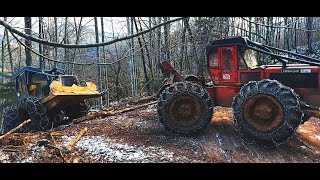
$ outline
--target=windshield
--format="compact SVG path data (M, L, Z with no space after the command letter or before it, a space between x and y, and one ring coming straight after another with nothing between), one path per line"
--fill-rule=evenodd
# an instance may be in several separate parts
M78 85L78 81L76 77L77 76L67 75L63 75L65 76L61 76L62 85L65 86L72 86L73 84Z
M241 60L239 61L244 60L246 65L248 69L254 69L259 67L260 65L261 67L261 62L258 57L257 53L251 49L241 48L240 49L240 53L239 51L240 58Z

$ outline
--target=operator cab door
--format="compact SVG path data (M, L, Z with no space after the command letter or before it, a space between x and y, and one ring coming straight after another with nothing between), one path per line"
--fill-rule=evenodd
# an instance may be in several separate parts
M213 47L209 52L208 60L209 70L210 75L212 80L215 85L230 85L230 83L234 84L236 82L237 78L236 54L236 47L234 46L230 46L226 47Z
M220 67L221 73L220 75L221 83L235 83L237 79L236 80L237 75L236 58L236 50L235 46L230 46L228 47L223 47L219 48L220 53L219 51L220 56L219 61L220 59Z
M242 47L238 47L237 51L238 55L237 65L238 69L237 71L238 75L238 84L241 86L251 81L258 81L264 78L264 70L260 67L261 63L256 52L251 49L249 49Z

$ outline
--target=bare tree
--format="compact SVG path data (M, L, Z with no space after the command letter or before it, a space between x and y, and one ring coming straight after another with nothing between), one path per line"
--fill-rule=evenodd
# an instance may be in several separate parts
M134 43L133 38L132 38L128 40L128 45L131 52L129 58L130 73L131 85L131 95L134 97L136 94L136 85L135 70L134 53L133 54ZM133 34L133 20L131 16L131 18L127 17L127 26L128 34L131 35Z
M42 39L43 37L43 32L42 28L43 24L42 26L43 22L43 17L39 17L39 25L38 29L39 37L40 38ZM44 61L43 57L39 56L39 67L42 69L46 68L45 67L44 65ZM40 42L39 45L39 54L43 54L42 44Z
M6 31L6 29L4 29L4 33L1 43L1 58L2 66L1 64L2 71L2 75L4 72L4 66L5 58L4 60L5 55L4 48L4 43Z
M31 17L24 17L25 25L25 33L31 36ZM25 61L27 66L31 66L32 64L32 58L30 49L26 48L25 49L26 59ZM25 42L26 46L30 48L32 48L32 44L31 41L26 39Z
M94 17L95 33L96 43L99 43L99 37L98 24L97 17ZM98 86L100 89L101 90L102 90L101 75L101 69L99 65L97 65L97 70ZM99 47L100 46L96 47L96 60L98 64L100 62L100 58ZM100 100L100 105L102 108L102 100Z
M313 53L312 44L312 32L309 30L312 30L313 18L314 17L306 17L306 26L307 32L306 30L307 40L308 50L308 54L312 54Z
M69 39L68 32L68 17L65 17L64 28L64 37L63 39L65 44L68 44L69 42L68 37ZM64 50L64 61L67 62L71 61L69 59L69 51L66 47ZM67 67L67 70L70 74L70 64L68 62Z
M54 42L58 42L58 28L57 21L57 17L54 17ZM56 46L54 46L54 59L57 59L58 55L58 50ZM54 66L56 67L56 62L54 62Z
M109 96L108 79L108 66L103 66L102 71L103 82L102 82L104 86L103 87L106 91L107 89L106 95L104 96L106 103L107 107L109 107ZM101 17L101 39L103 43L105 40L104 23L103 17ZM102 62L105 63L106 63L106 57L105 50L105 46L103 46L102 49Z
M167 24L163 26L164 28L164 41L165 55L165 59L169 61L170 63L170 55L169 42L170 36L169 38L170 32L169 34L170 30L170 24ZM169 20L169 17L164 17L164 20L165 22Z
M144 74L146 83L147 91L148 93L150 89L149 83L149 80L146 68L146 64L144 55L144 51L142 43L140 37L138 37L138 41L140 48L141 53L141 57L142 61ZM135 18L133 18L135 26L136 32L140 31L138 29L137 23Z
M7 44L8 53L9 55L9 59L11 70L12 76L14 72L13 61L12 53L10 44L9 35L7 29L5 29L6 38ZM4 17L4 21L8 20L7 19L7 17Z
M151 75L151 79L154 80L153 73L154 75L152 67L153 66L153 62L151 58L149 49L147 44L146 41L144 34L142 34L142 39L145 46L147 59L148 59L148 65ZM140 21L138 21L140 29L140 31L142 31L141 18ZM149 46L151 49L151 42L150 40ZM150 33L151 35L151 32Z

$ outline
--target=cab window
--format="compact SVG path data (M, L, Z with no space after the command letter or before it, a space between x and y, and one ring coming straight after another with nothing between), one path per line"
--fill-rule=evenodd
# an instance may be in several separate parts
M218 56L218 48L212 48L209 53L209 64L210 68L215 69L219 69Z

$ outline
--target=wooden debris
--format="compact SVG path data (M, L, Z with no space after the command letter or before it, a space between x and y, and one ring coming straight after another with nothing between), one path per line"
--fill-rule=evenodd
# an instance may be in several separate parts
M132 111L137 109L145 107L150 105L158 103L156 102L158 101L154 101L152 102L136 106L123 109L119 110L102 111L96 112L90 115L92 116L88 117L84 117L73 120L73 123L76 124L81 122L90 120L95 119L99 117L99 118L103 118L107 116L111 116L119 114L126 112Z
M59 148L55 139L53 136L53 132L51 133L50 134L51 138L53 141L54 147L53 145L54 150L58 151L58 152L63 159L65 163L66 162L69 163L69 162L65 157L62 152L60 148Z
M5 134L1 136L0 135L0 140L1 140L7 136L13 133L24 126L25 125L31 121L31 119L29 119L23 122L19 125L16 127L12 129L8 132Z
M152 101L157 100L157 96L155 95L151 95L153 96L145 96L141 98L133 100L127 101L129 102L123 103L126 104L128 106L129 106L145 103ZM104 111L117 110L118 110L123 108L123 104L121 103L119 104L122 104L122 107L118 105L119 106L114 106L101 109Z
M85 128L81 130L79 134L76 136L78 137L76 137L70 142L68 146L68 150L70 151L74 148L73 147L80 139L88 130L88 129L86 126Z
M19 152L19 150L15 149L2 149L3 151L12 152Z
M53 141L54 146L57 147L59 147L57 145L57 141L56 143L54 136L53 138L54 133L52 133L54 132L50 133L50 136Z
M140 105L133 107L131 107L120 110L114 112L110 112L109 115L111 116L113 115L122 113L132 111L137 109L142 108L146 106L152 105L157 103L157 101L153 101L155 102L152 102Z

